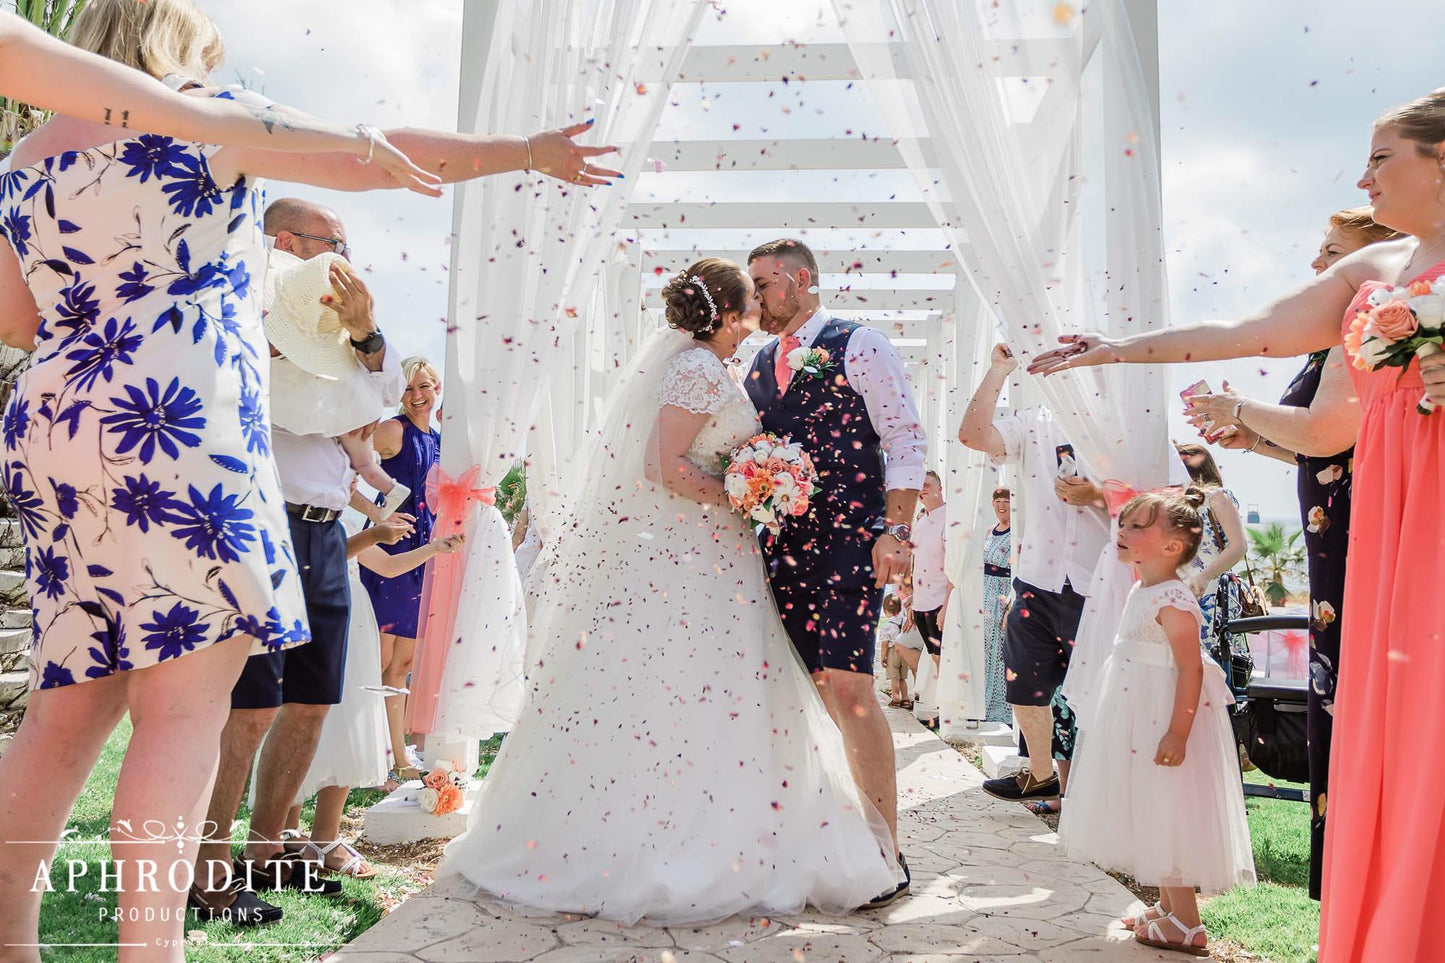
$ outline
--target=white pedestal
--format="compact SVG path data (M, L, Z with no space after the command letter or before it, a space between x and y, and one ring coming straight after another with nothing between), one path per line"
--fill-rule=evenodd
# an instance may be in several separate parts
M982 745L981 767L987 778L998 778L1016 773L1024 767L1026 761L1017 754L1017 745Z
M425 812L416 799L423 787L419 780L413 780L402 785L385 799L369 808L364 818L364 836L369 843L385 846L434 838L449 839L461 834L467 828L468 818L480 788L480 782L475 782L465 791L463 805L456 811L440 816ZM475 742L472 749L475 756Z
M428 771L439 766L447 769L456 768L470 776L475 772L479 764L479 743L475 740L468 740L457 742L444 742L427 737L424 753L424 770Z

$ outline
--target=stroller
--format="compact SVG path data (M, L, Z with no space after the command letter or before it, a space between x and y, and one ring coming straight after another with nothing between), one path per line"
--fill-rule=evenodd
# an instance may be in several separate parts
M1274 630L1309 630L1309 618L1302 615L1266 615L1246 618L1225 618L1220 626L1214 655L1223 668L1236 701L1230 712L1235 738L1256 768L1267 775L1283 781L1308 783L1307 709L1308 679L1256 678L1246 639L1251 634ZM1244 783L1244 795L1306 802L1307 790Z

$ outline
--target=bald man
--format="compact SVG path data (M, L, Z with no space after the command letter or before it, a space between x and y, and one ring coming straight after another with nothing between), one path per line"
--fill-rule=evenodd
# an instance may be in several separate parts
M341 701L350 606L346 537L339 518L349 499L353 475L350 459L336 440L321 434L298 435L273 425L271 437L312 632L312 642L294 649L250 657L233 690L230 717L222 735L220 765L207 816L215 832L200 848L196 880L203 892L192 897L211 910L233 895L224 918L243 926L277 921L282 911L249 891L279 883L308 892L339 894L340 883L315 877L315 870L287 857L279 840L289 810L311 763L328 709ZM385 404L398 404L405 386L398 353L390 350L375 321L371 297L358 279L335 293L333 306L351 338L358 365L375 379ZM326 252L349 254L345 226L332 210L304 201L283 197L265 211L263 229L273 247L307 261ZM265 745L257 771L255 800L247 844L233 872L249 885L243 892L226 891L225 869L232 864L228 830L236 816L254 759L264 737Z

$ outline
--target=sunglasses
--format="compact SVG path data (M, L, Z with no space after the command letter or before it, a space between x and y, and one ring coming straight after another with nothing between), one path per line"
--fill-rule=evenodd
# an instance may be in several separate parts
M333 252L350 260L352 251L348 243L343 239L332 237L325 237L292 231L293 236L315 240L331 245Z

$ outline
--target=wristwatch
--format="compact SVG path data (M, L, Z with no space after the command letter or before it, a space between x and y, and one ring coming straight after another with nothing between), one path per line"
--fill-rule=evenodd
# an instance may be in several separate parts
M911 527L905 523L897 523L895 524L887 525L884 530L884 534L890 535L901 542L911 545Z
M382 350L385 345L385 339L380 330L374 330L362 340L350 339L351 346L356 350L364 354L375 354Z

